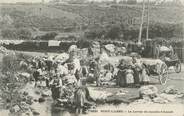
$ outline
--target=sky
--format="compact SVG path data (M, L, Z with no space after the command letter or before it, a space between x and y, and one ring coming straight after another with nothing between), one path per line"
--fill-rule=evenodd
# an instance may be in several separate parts
M40 2L43 0L0 0L0 3L10 3L23 2L33 2L31 3ZM103 0L89 0L92 1L105 1ZM49 0L45 0L45 2L51 1ZM108 1L113 1L111 0L105 0ZM165 0L168 1L172 1L170 0ZM143 0L139 0L137 1L141 1ZM149 1L153 1L155 0L151 0ZM183 1L184 1L184 0L180 0Z

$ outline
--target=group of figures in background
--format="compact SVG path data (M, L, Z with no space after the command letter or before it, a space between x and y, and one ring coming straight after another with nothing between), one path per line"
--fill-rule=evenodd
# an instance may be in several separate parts
M133 54L132 58L133 59L128 61L123 59L120 62L119 67L118 65L119 70L117 76L117 84L122 87L127 87L125 86L134 87L138 86L138 87L142 84L144 85L149 84L150 80L148 67L142 62L141 62L139 54L138 56L134 55Z

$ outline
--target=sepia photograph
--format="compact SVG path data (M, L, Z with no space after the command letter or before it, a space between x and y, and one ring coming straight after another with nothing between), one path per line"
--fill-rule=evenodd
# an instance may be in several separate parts
M184 116L184 0L0 0L0 116Z

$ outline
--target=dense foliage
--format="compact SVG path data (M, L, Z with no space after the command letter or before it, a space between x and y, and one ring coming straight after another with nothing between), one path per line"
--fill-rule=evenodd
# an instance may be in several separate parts
M94 27L90 29L86 32L86 37L90 39L100 38L105 39L109 39L116 40L114 39L123 40L133 40L133 41L137 39L138 38L139 30L139 25L133 26L132 26L125 24L112 24L114 25L110 25L103 27ZM161 37L167 39L175 37L176 38L182 38L183 34L183 32L182 25L177 24L161 23L153 23L155 24L151 24L149 28L149 38L156 38ZM142 38L146 38L146 26L144 26L143 29L142 34Z
M21 100L20 98L20 94L19 92L22 87L24 87L25 83L24 79L20 78L18 74L17 76L17 73L19 65L18 57L14 54L8 54L10 55L5 55L3 58L2 64L2 68L0 74L1 74L0 81L1 86L0 87L0 91L4 94L0 94L4 101L4 104L6 108L11 109L16 105L20 105Z
M3 38L13 39L28 40L32 38L32 34L30 30L26 28L17 28L19 29L11 28L12 29L9 28L5 29L7 28L1 30L1 34Z
M58 34L55 32L49 32L43 35L37 36L33 39L40 40L51 40L55 39L55 38Z

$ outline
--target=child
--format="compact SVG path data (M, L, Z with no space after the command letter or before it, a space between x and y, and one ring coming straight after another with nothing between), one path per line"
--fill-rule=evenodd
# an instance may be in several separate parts
M148 74L148 70L145 64L143 64L142 67L142 74L140 78L140 82L141 81L143 85L145 85L149 84L150 79L149 78Z
M134 74L133 70L131 69L131 65L129 65L125 71L126 82L128 86L132 87L134 83L134 78L133 74Z

